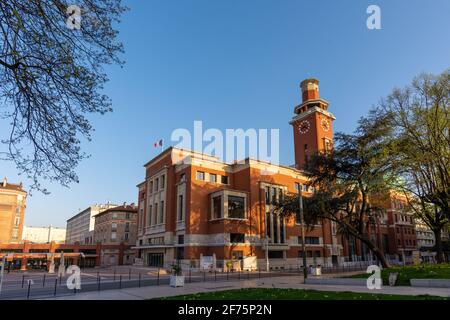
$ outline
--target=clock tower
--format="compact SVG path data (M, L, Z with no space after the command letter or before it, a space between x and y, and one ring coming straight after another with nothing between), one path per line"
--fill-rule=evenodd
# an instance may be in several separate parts
M306 161L313 155L318 152L328 151L332 151L333 142L332 121L336 119L333 114L328 111L328 102L320 98L319 91L319 80L312 78L301 81L300 87L302 94L302 103L294 108L295 115L289 123L293 126L294 134L295 156L295 165L297 169L303 169Z

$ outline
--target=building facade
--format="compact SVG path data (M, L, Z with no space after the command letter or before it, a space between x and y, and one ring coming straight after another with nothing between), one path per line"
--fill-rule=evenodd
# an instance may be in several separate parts
M50 226L44 227L24 226L23 231L22 240L27 241L31 243L48 243L52 242L60 243L64 243L66 238L66 229L64 228Z
M100 213L95 216L94 239L94 243L111 244L123 243L126 244L135 244L137 237L137 208L134 204L128 205L123 205L108 209ZM116 265L119 258L119 250L113 248L104 251L104 258L102 261L102 265ZM135 254L136 250L129 249L124 254L124 264L129 264L134 262Z
M118 260L115 261L117 265L129 264L126 260L126 252L129 251L131 246L122 243L120 244L103 245L100 243L93 245L84 245L79 243L69 244L52 242L43 244L25 242L18 244L0 244L0 259L6 256L6 265L5 269L12 270L18 269L22 270L41 269L47 269L52 261L59 266L59 260L64 253L65 266L77 265L83 268L90 267L98 267L105 264L103 259L107 259L107 252L114 250L118 250Z
M7 178L4 178L0 183L0 243L18 243L22 241L22 236L27 194L23 189L21 184L14 184L8 183Z
M198 267L201 256L216 256L218 267L222 267L230 260L241 261L249 257L255 258L258 266L265 266L268 258L273 269L287 264L298 265L302 257L301 228L298 217L283 218L272 212L271 203L287 193L296 193L299 187L305 196L311 195L314 190L307 186L307 179L301 168L308 158L318 151L331 151L333 146L332 128L335 117L328 110L328 102L320 98L318 80L308 79L301 83L302 103L294 108L294 116L290 122L294 132L295 166L276 165L248 158L234 163L226 163L213 156L176 148L169 148L145 164L145 180L137 186L139 203L138 236L136 247L144 265L155 266L168 266L176 260L184 266ZM338 234L336 225L325 219L307 231L305 239L307 264L335 265L359 261L368 261L373 258L365 246L358 241L346 238ZM392 261L409 263L410 252L414 249L413 235L409 233L409 215L404 207L396 207L399 197L388 193L382 197L385 204L386 212L373 228L371 235Z
M108 203L97 205L99 204L92 205L67 220L66 233L66 244L73 244L76 242L83 244L94 244L94 236L95 216L103 211L118 206L113 204Z
M434 252L435 241L435 237L433 232L421 219L416 219L416 234L418 249L419 249L422 261L426 263L432 263L436 262L436 252Z

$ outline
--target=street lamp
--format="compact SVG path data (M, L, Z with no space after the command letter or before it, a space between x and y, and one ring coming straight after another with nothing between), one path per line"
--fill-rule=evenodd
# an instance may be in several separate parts
M266 271L269 271L269 253L268 255L269 250L268 249L269 245L270 237L269 238L266 234L265 240L266 252Z
M6 258L6 253L3 257L2 262L0 274L0 293L1 293L3 282L4 269L6 264L7 259Z
M302 197L301 184L298 184L298 188L299 208L300 220L301 228L302 248L303 267L304 281L305 282L306 282L307 274L306 258L305 241L305 230L304 226L303 207L303 202Z

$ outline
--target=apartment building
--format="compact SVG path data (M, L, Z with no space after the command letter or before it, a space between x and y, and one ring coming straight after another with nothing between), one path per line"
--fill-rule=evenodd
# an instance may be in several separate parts
M137 235L137 208L134 204L128 205L124 204L124 205L108 209L100 213L95 216L94 239L94 243L100 243L103 245L123 244L127 245L136 243ZM102 265L116 265L120 255L118 248L112 248L104 251L104 258L102 261ZM132 249L128 249L123 254L123 264L130 264L134 262L135 255L136 251Z
M98 204L92 205L85 209L81 211L67 220L66 233L66 244L73 244L77 242L81 244L94 244L94 236L95 216L100 213L110 208L116 207L119 205L108 203L106 204Z
M432 263L436 262L436 252L434 251L435 241L435 237L433 231L420 219L415 219L416 225L416 234L418 249L419 249L422 261L426 263Z
M6 177L0 182L0 243L20 243L22 240L22 235L24 219L26 204L27 192L23 190L22 184L13 184L9 183Z
M277 199L287 193L296 193L299 187L306 197L315 191L306 185L307 179L300 167L317 151L331 150L333 143L332 125L335 118L328 110L329 103L320 97L317 79L307 79L301 83L302 103L294 108L294 116L290 122L294 132L295 166L276 165L248 158L240 162L226 163L213 156L172 147L167 149L145 164L145 180L138 185L138 238L136 244L138 256L146 266L168 266L176 260L187 266L199 266L200 255L216 255L218 267L222 267L229 259L240 260L246 257L255 257L259 266L264 266L267 258L270 262L270 266L275 268L287 264L299 264L302 255L301 228L298 217L282 218L271 211L272 199ZM336 265L348 262L372 259L366 247L358 241L338 234L336 225L325 219L307 231L305 240L307 264ZM397 208L399 196L388 193L385 197L386 213L373 229L372 237L392 260L410 262L416 239L409 230L414 228L405 209Z

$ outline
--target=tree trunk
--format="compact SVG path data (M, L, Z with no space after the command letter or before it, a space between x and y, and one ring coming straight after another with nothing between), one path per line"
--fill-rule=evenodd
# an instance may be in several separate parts
M390 267L390 263L389 263L384 255L384 253L375 245L370 241L366 242L363 241L375 255L377 258L381 263L383 268L388 268Z
M364 236L359 234L355 234L354 236L359 239L362 243L366 244L370 251L375 255L382 265L383 268L389 268L390 264L384 255L384 253L368 238Z
M436 255L436 259L437 263L443 263L443 252L442 247L441 228L437 229L433 229L433 231L435 238Z

